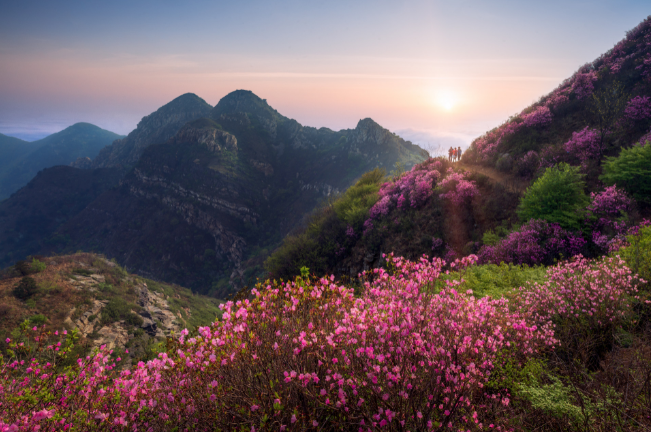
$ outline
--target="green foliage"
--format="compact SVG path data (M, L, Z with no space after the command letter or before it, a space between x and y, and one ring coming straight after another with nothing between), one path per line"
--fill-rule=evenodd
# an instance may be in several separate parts
M124 320L127 324L136 325L142 324L142 318L130 311L132 310L133 305L120 298L116 297L110 299L106 306L102 309L101 316L101 322L103 326L117 321Z
M38 292L39 288L36 282L33 278L29 276L24 276L20 281L15 287L13 291L13 295L17 298L21 300L25 301L29 299Z
M31 264L31 268L34 273L38 273L43 271L47 268L45 263L40 261L35 258L34 257Z
M489 296L493 298L499 298L511 291L525 285L528 282L534 282L543 283L546 279L546 270L544 266L538 266L530 267L526 265L518 265L502 263L500 265L490 264L476 266L472 266L466 269L462 277L464 281L463 290L472 290L475 297L482 297ZM459 273L455 272L450 274L455 279Z
M651 225L640 229L637 235L628 236L627 239L629 246L620 249L614 253L624 259L631 270L647 281L651 281Z
M40 326L44 324L48 321L47 317L41 314L32 315L29 319L30 324L36 326Z
M521 201L517 211L520 220L524 222L534 219L543 219L549 222L557 223L565 229L576 230L581 228L584 217L584 209L590 201L584 192L584 184L583 177L578 168L563 163L547 169L543 175L531 186L527 189Z
M561 419L567 419L576 427L588 424L596 409L593 403L586 397L579 393L573 388L566 385L556 376L550 375L548 377L550 383L546 384L541 384L537 379L533 378L531 384L521 384L518 388L517 395L523 399L527 400L534 408L541 410L554 417ZM582 399L580 405L575 402L577 395Z
M603 182L609 185L615 184L625 190L638 201L651 205L651 143L646 142L644 146L636 146L626 149L622 149L618 157L607 157L603 165L603 174L600 178Z
M333 205L338 218L347 224L355 227L361 225L368 216L368 210L374 205L377 200L377 194L381 185L385 179L387 172L383 169L377 168L362 175L359 181L348 189Z
M485 232L482 237L482 243L485 245L489 245L491 246L497 244L501 239L501 237L496 234L493 230L488 230L490 231Z

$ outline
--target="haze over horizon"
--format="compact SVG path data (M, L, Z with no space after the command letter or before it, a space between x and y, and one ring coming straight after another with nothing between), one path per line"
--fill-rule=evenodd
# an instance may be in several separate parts
M79 122L87 122L120 134L129 134L141 118L183 93L193 92L213 105L236 88L251 90L283 114L309 126L335 129L354 128L360 118L370 117L383 126L435 153L437 146L468 145L471 140L499 124L557 86L581 66L610 49L650 13L645 1L572 1L529 4L501 1L489 5L476 0L447 3L418 1L397 4L385 1L272 2L242 1L238 3L194 1L187 4L154 0L137 2L26 1L0 4L0 133L32 141Z

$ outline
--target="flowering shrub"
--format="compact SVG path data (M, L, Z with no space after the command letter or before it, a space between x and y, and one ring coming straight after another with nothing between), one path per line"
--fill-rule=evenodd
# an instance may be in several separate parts
M455 172L452 168L448 168L446 177L439 183L439 187L442 192L439 196L440 198L449 200L456 205L462 205L469 199L478 194L478 190L474 181L468 180L469 172Z
M648 96L636 96L629 101L625 109L624 114L628 119L633 120L643 120L651 117L651 98Z
M431 159L423 163L416 165L409 171L403 174L393 182L387 182L382 185L378 193L379 199L369 211L369 215L371 219L375 219L383 215L387 215L391 209L396 208L400 209L405 207L408 202L411 207L417 208L424 205L433 194L433 188L438 180L441 176L439 170L441 166L441 162L435 159Z
M596 130L590 129L587 126L579 132L573 132L572 137L564 146L567 152L580 160L583 165L587 164L588 161L598 158L601 151L599 134Z
M579 255L570 261L563 262L546 270L548 279L544 284L534 283L520 289L520 296L516 299L519 309L529 308L537 325L553 325L556 337L560 339L562 348L585 356L587 360L605 339L612 338L612 332L623 324L631 314L633 301L639 285L645 282L634 275L619 257L603 257L597 261L591 261Z
M552 120L552 114L550 110L547 106L538 106L535 110L528 114L522 116L523 122L525 126L530 127L535 127L548 125Z
M596 72L594 71L583 73L579 73L575 76L574 81L572 85L572 90L576 95L578 99L583 99L591 95L594 90L594 82L597 78Z
M613 185L598 193L594 192L590 194L591 202L587 207L586 216L586 224L590 225L593 231L593 242L598 246L604 250L608 249L613 237L623 234L626 230L627 226L626 219L628 214L632 209L634 202L625 192Z
M355 298L352 291L325 278L312 283L299 277L295 282L261 286L253 291L254 299L224 304L223 321L201 328L193 338L185 329L177 340L169 340L168 350L156 359L118 373L104 348L92 357L80 359L75 367L60 374L49 374L49 365L0 362L0 431L105 430L248 430L318 430L325 428L344 430L427 430L444 427L459 429L494 427L502 431L499 415L510 403L505 393L487 394L484 388L496 363L510 357L518 362L555 342L549 326L532 327L520 312L510 312L506 300L479 299L453 290L459 281L449 281L440 292L434 294L444 262L439 259L412 262L390 256L386 258L392 274L378 268L371 273L360 298ZM472 256L455 264L463 268L476 260Z
M506 238L494 245L484 245L478 252L479 262L498 264L502 262L508 263L533 265L552 262L555 258L564 257L569 257L579 254L587 243L582 236L562 229L560 225L542 220L531 220L522 226L519 230L511 232Z

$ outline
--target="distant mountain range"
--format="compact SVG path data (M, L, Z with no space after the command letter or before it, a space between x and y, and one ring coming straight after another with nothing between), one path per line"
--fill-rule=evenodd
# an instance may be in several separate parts
M40 170L58 165L68 165L80 158L94 158L98 155L100 150L123 136L110 132L88 123L77 123L59 132L37 141L29 142L0 134L0 201L6 198L27 184Z
M279 243L315 206L349 187L361 174L376 167L383 167L389 171L399 162L408 168L428 157L427 152L393 134L370 119L360 120L355 129L336 131L306 127L280 114L252 92L240 90L228 94L213 108L195 94L185 94L145 117L129 135L104 148L86 170L60 167L45 170L25 188L0 205L0 265L7 265L30 254L83 250L101 252L136 273L190 287L201 292L224 296L260 275L262 261Z

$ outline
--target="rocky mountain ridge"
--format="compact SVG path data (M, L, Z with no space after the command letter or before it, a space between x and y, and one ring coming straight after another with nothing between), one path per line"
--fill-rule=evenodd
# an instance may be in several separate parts
M57 228L55 236L66 242L42 242L40 248L29 253L63 253L78 250L96 251L117 259L120 264L144 276L185 284L204 293L209 292L222 297L262 275L261 260L324 199L346 189L361 174L378 166L391 170L398 161L408 167L428 157L426 152L394 135L369 119L361 120L356 129L339 131L305 127L281 115L253 93L240 90L227 95L210 112L202 100L193 95L183 95L144 119L128 137L115 143L96 158L92 165L131 166L115 187L102 193L75 215ZM24 208L23 215L29 216L30 211ZM0 235L0 246L6 241ZM151 129L158 124L162 129Z

